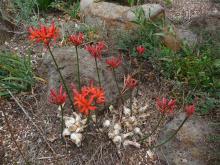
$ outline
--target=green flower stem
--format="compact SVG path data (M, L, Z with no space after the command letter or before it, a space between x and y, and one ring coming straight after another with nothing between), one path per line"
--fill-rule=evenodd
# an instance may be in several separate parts
M4 115L5 122L8 128L8 132L9 131L11 136L11 140L14 142L16 147L17 147L18 151L22 157L25 162L26 165L30 165L30 162L26 159L19 146L17 143L15 138L14 135L13 131L9 123L9 121L7 117L5 112L4 111L3 109L2 113L3 111L3 117Z
M99 83L100 88L101 86L101 82L99 73L98 68L97 58L95 56L95 61L97 74Z
M75 47L77 58L77 71L78 81L78 85L79 91L81 91L81 87L80 74L79 61L78 49L76 45Z
M60 106L61 108L61 137L64 142L63 134L64 126L64 109L62 105Z
M169 141L173 138L175 137L175 136L184 124L187 120L188 118L189 117L185 117L185 118L181 124L175 132L167 139L159 144L156 145L151 148L151 149L156 148L157 148L163 145Z
M142 143L151 136L155 133L159 126L161 122L164 118L165 117L165 113L163 113L160 118L157 124L154 128L150 134L146 135L141 139L140 138L141 143Z
M119 96L121 100L123 105L124 105L124 101L119 87L118 83L116 79L116 73L114 67L112 70L115 82L118 90Z
M133 99L132 94L133 90L131 88L130 91L130 104L131 116L133 115L132 105Z
M71 104L72 110L75 111L73 101L70 94L69 90L61 73L57 63L53 54L51 50L49 45L48 44L48 49L54 62L54 63L59 74L63 84L66 91Z
M139 65L138 72L138 81L139 83L138 84L136 94L136 98L138 96L139 88L140 90L140 86L141 72L141 65Z

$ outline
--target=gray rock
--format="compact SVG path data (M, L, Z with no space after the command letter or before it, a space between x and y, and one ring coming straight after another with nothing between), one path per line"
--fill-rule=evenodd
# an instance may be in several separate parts
M210 127L208 127L208 123L205 120L195 116L186 121L186 122L175 137L170 141L163 146L161 147L161 151L164 151L159 154L160 159L166 161L171 165L205 165L206 163L207 154L209 150L208 146L206 142L207 138L210 134L212 131ZM185 115L185 114L181 113L166 125L161 132L159 136L159 141L162 141L171 135L178 127L184 119Z
M177 28L176 31L176 35L181 41L185 42L191 47L195 46L198 42L198 36L190 30L188 29L181 28Z
M86 23L92 26L94 26L100 28L106 28L107 30L112 29L133 30L136 26L135 24L131 22L135 19L135 14L131 11L134 11L136 7L132 8L127 6L122 6L117 4L106 2L100 2L98 3L92 3L83 8L81 11L84 16L85 22ZM164 15L164 10L160 5L156 4L146 4L141 6L143 9L145 13L146 19L152 18L150 19L161 17L161 15Z
M72 81L75 85L79 85L77 83L77 68L75 47L64 47L62 48L55 48L53 51L55 57L62 73L65 79L66 79L69 85ZM86 51L83 49L78 49L79 53L80 67L81 81L82 85L88 85L90 81L90 80L94 80L95 85L98 85L98 81L96 69L95 62L94 58ZM105 90L107 105L109 102L109 104L116 100L118 93L112 73L110 69L106 66L105 62L105 58L102 58L102 60L98 62L99 71L102 85ZM44 56L44 63L46 66L48 70L48 77L49 89L53 88L57 88L60 84L60 78L54 66L53 60L49 54L48 54ZM123 70L122 68L119 68L115 71L117 72L117 76L120 87L122 87Z

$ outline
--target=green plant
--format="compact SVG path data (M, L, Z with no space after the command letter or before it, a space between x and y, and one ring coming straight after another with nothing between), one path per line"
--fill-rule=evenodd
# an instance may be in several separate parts
M11 1L13 8L15 15L16 13L15 21L18 23L29 24L31 21L31 19L33 15L38 16L39 12L40 11L35 9L39 9L38 6L37 0L27 0L29 1L21 0L13 0L15 1Z
M135 0L128 0L128 2L129 6L133 6L135 2Z
M32 69L30 58L30 56L22 58L12 53L0 52L0 97L9 95L7 90L9 90L12 92L17 93L23 91L30 91L35 82L35 79L33 74Z
M37 3L40 10L47 10L50 6L50 4L55 0L37 0Z
M69 15L73 18L79 18L80 4L80 0L77 0L73 1L71 0L66 2L62 1L56 1L51 3L50 6L51 7L59 10Z
M199 54L198 52L189 52L192 50L183 51L179 53L175 53L167 48L162 47L161 54L158 55L158 59L162 60L161 61L161 66L163 69L163 73L166 77L187 83L188 84L193 87L206 89L210 87L213 87L213 75L212 60L208 54L204 53Z
M214 111L212 110L218 109L220 104L219 97L216 96L214 92L205 92L193 91L195 92L191 92L191 93L186 99L186 103L189 103L194 101L195 102L197 106L196 111L200 113L198 114L204 115L209 114L207 113Z

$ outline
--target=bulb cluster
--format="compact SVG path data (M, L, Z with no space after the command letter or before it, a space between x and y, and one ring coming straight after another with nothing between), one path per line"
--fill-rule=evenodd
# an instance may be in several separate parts
M66 127L63 131L63 135L64 137L69 136L71 140L74 144L76 144L77 147L80 147L81 145L81 143L83 139L82 133L87 126L86 123L87 123L87 119L82 119L81 115L77 114L78 113L73 112L74 117L70 117L64 116L65 125Z

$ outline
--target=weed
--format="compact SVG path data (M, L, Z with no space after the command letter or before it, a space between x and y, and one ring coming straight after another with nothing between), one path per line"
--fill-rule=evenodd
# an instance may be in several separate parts
M22 58L18 56L11 53L4 52L0 52L0 57L1 55L0 62L0 97L4 96L8 96L8 94L7 90L9 90L12 92L17 93L23 91L29 91L35 82L34 75L33 75L31 63L29 55L28 57L26 57Z

